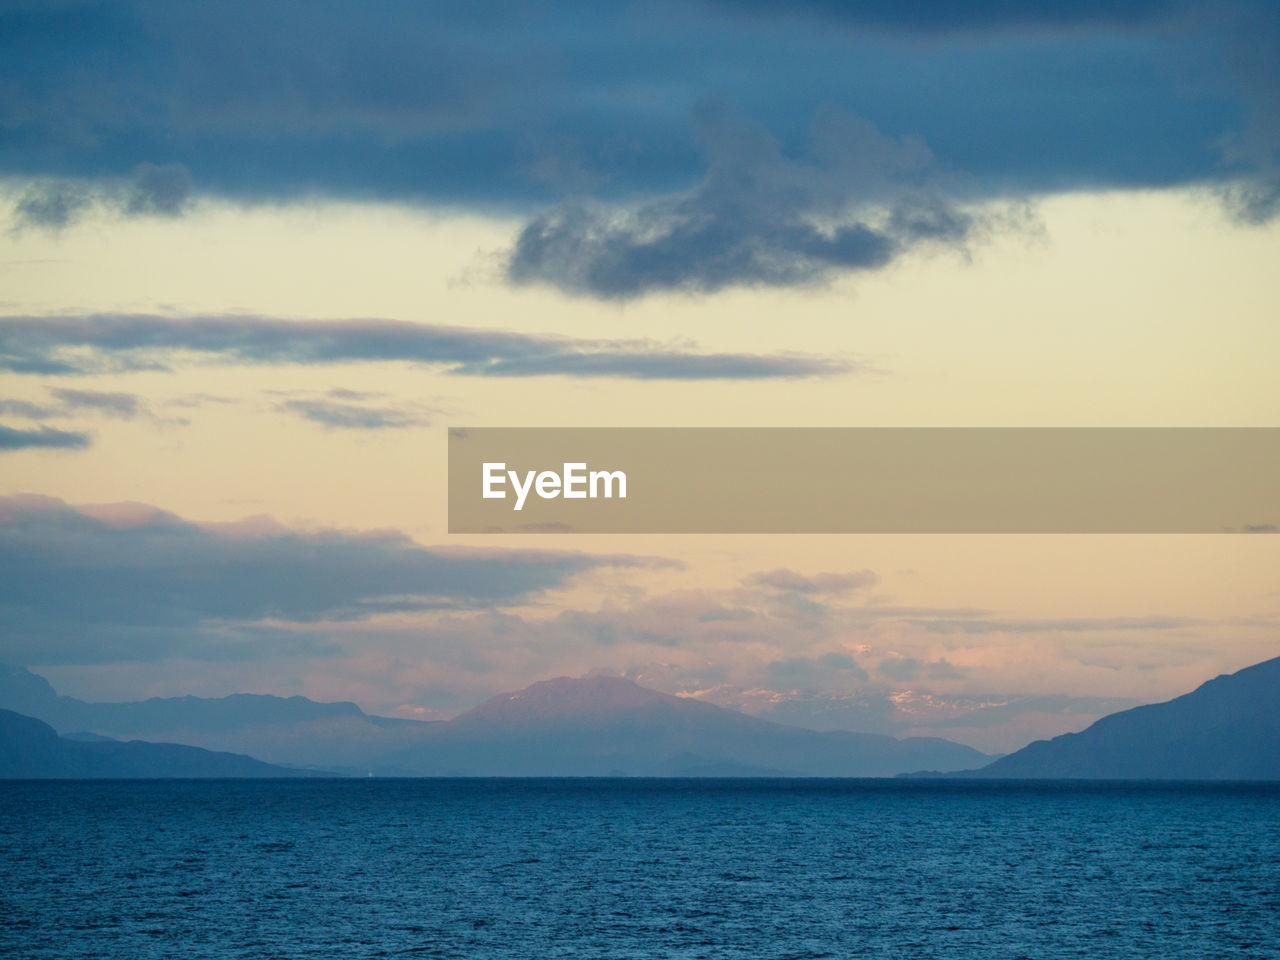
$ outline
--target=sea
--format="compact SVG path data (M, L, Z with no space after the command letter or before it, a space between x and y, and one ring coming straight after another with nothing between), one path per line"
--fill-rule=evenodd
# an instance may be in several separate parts
M0 956L11 958L427 958L983 958L1280 958L1280 784L974 782L939 780L370 779L366 780L34 781L0 783Z

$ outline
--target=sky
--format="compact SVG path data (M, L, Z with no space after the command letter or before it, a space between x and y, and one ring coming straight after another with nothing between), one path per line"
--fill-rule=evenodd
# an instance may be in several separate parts
M449 536L446 523L445 438L450 426L1276 426L1280 225L1280 14L1270 2L1050 1L898 4L876 0L464 3L2 1L0 13L0 660L30 667L67 694L98 700L259 692L356 701L369 712L438 719L543 678L603 672L792 722L935 733L997 751L1081 726L1118 705L1163 699L1280 652L1280 538L1264 536ZM955 718L976 706L1003 707L978 724Z

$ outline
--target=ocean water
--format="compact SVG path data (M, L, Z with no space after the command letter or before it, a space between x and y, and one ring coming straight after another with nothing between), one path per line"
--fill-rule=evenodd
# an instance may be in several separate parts
M579 780L357 780L333 781L0 782L0 956L18 958L355 958L376 957L665 958L1159 958L1280 957L1280 785L1082 785L867 781Z

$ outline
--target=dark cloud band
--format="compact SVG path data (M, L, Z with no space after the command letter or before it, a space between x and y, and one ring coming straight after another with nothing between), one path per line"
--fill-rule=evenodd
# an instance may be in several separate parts
M992 194L1089 186L1165 186L1240 177L1239 206L1255 219L1273 215L1278 151L1274 123L1280 91L1274 68L1280 10L1272 0L986 0L970 3L875 0L646 0L625 4L589 4L568 0L525 6L481 0L429 4L228 0L214 5L135 0L113 3L16 1L0 4L0 81L6 115L0 135L0 174L59 180L22 196L16 214L25 222L56 227L67 223L102 191L85 191L85 181L111 184L111 207L126 216L181 213L194 191L245 199L330 195L391 198L528 214L584 194L598 202L638 204L694 189L705 169L687 116L707 95L725 95L770 131L790 154L802 149L808 123L824 103L869 118L890 137L919 136L949 168L970 174L969 189Z
M1166 21L1193 5L1183 0L967 0L963 4L945 0L903 3L898 0L799 0L782 6L763 0L709 0L709 5L730 14L744 13L775 17L782 11L789 16L807 13L824 21L930 35L960 32L1038 27L1045 28L1077 27L1138 26Z

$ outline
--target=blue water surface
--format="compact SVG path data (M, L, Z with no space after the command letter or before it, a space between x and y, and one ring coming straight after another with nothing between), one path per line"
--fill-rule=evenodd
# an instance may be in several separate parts
M20 958L301 958L432 957L623 958L1167 958L1280 958L1280 785L991 783L875 781L549 779L543 780L58 781L0 783L0 956Z

